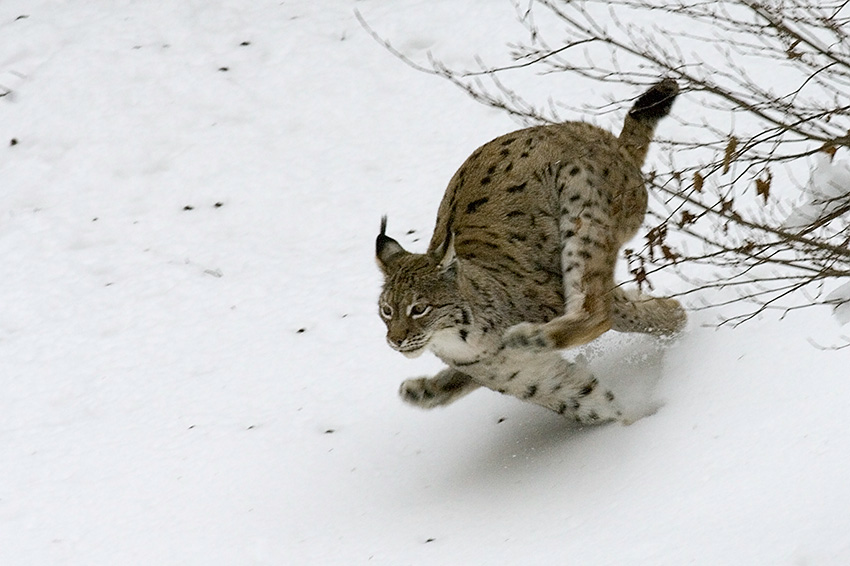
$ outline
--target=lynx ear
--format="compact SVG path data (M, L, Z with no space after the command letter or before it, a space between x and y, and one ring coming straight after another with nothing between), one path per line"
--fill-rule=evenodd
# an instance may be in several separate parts
M446 238L441 246L434 250L433 255L438 263L438 269L442 272L447 272L455 267L457 259L454 246L455 236L449 225L449 227Z
M386 235L387 216L382 216L380 232L376 240L376 259L378 264L382 271L386 274L388 270L388 265L396 258L400 255L407 253L398 242Z

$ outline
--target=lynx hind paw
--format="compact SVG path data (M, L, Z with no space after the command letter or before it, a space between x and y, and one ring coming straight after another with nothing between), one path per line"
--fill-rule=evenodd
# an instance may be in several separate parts
M664 300L666 308L666 315L665 319L666 323L663 327L664 334L675 335L683 331L687 325L688 318L687 313L679 301L675 299L669 298Z
M507 348L527 350L528 351L541 351L554 349L555 345L544 329L545 325L525 322L509 327L503 337L504 344Z

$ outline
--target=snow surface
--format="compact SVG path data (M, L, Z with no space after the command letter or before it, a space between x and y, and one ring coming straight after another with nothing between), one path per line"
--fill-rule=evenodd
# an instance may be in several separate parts
M494 53L521 30L511 4L490 1L188 1L4 0L0 5L0 95L0 219L0 296L0 565L434 564L841 565L850 563L850 462L848 352L816 349L809 340L827 344L839 330L826 309L793 312L782 322L766 318L735 329L709 330L709 315L694 314L689 332L669 347L644 337L609 334L584 352L603 379L635 404L664 402L658 413L633 424L577 429L539 408L482 390L441 411L419 411L401 404L395 391L403 378L440 369L434 357L410 361L386 347L375 304L381 281L371 254L381 214L389 213L391 233L412 249L424 249L443 188L456 167L476 145L515 127L505 116L477 105L452 86L402 65L369 37L354 18L355 7L401 50L423 62L429 50L455 63L473 62L475 52Z
M842 151L836 157L825 152L820 152L814 156L810 179L803 192L801 200L783 224L790 228L804 228L818 219L836 211L850 199L850 160L845 157L846 152Z

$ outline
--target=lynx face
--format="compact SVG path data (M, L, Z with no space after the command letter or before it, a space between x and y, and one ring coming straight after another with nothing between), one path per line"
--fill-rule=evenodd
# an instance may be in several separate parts
M468 324L470 316L457 289L457 264L451 237L431 253L415 254L405 251L398 242L386 236L386 217L381 223L381 232L378 238L376 260L384 275L384 287L379 300L379 313L387 328L387 343L394 349L410 357L416 357L422 353L439 331L457 327L461 323Z
M379 300L379 313L387 328L386 340L391 347L409 357L415 357L421 354L430 343L436 332L456 326L459 299L456 292L454 267L443 268L430 256L402 252L392 258L390 262L381 266L385 271L385 285Z

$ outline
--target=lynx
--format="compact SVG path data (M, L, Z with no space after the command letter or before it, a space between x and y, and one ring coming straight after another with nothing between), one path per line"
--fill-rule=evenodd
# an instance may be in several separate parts
M385 278L378 311L387 326L386 340L393 349L413 358L428 348L449 366L434 377L404 380L399 391L404 401L425 409L448 404L481 386L549 408L582 424L629 419L612 392L599 384L586 366L564 360L559 350L588 343L609 329L671 336L683 328L687 315L677 301L622 289L614 283L614 270L620 247L637 233L647 209L647 193L641 171L656 125L668 113L679 90L674 80L665 78L641 95L628 113L619 137L585 122L572 122L527 128L497 138L476 150L452 177L438 211L435 231L425 254L410 253L386 234L386 216L376 241L376 260Z

